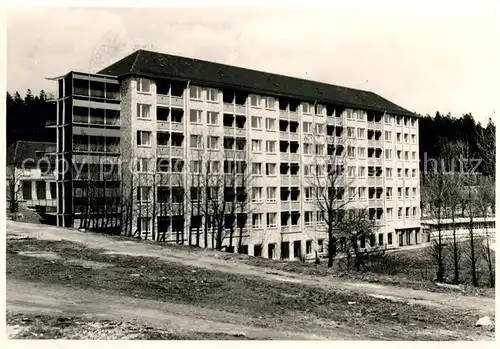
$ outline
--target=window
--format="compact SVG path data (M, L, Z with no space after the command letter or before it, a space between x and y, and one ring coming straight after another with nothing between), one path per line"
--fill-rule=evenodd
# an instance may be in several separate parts
M304 148L303 150L305 155L311 155L312 153L312 144L310 143L303 143L303 148Z
M366 188L364 187L359 187L358 190L358 195L360 199L366 199Z
M398 189L398 199L401 199L402 197L402 187L398 187L397 191Z
M137 91L140 92L146 93L150 93L150 80L145 78L138 78L136 79L137 83Z
M252 227L255 228L261 228L262 226L262 214L260 213L256 213L252 214Z
M149 159L147 158L138 158L137 161L137 171L140 172L147 172L149 171L148 167Z
M363 158L365 157L365 148L363 147L359 147L358 150L358 157Z
M386 177L388 178L392 178L392 168L386 168Z
M385 158L389 160L390 159L392 158L392 149L386 149L385 152Z
M308 255L313 253L312 248L312 240L306 240L306 254L308 254Z
M354 113L357 115L357 120L363 121L365 118L365 113L361 111L358 111Z
M266 141L266 152L269 153L276 153L276 141Z
M260 108L260 97L256 95L250 95L250 104L253 108L254 107Z
M137 220L137 229L142 233L147 233L151 232L151 223L152 219L149 217L138 217Z
M351 199L355 198L356 194L356 188L352 187L349 187L348 190L348 198Z
M410 189L409 187L405 187L405 198L409 198L410 194Z
M269 228L274 228L277 226L276 221L276 213L267 213L266 216L266 226Z
M147 186L140 186L138 187L137 188L137 200L140 202L148 201L151 187Z
M277 188L275 187L268 187L267 186L266 191L267 202L276 202Z
M385 131L385 140L387 141L391 141L392 139L392 132L390 131Z
M255 152L261 152L262 150L262 146L261 148L262 142L261 140L257 140L253 139L252 142L252 151Z
M275 98L273 97L264 97L264 101L265 107L266 109L270 109L274 110L275 108Z
M313 225L313 212L311 211L305 211L304 214L305 214L304 219L304 225L307 226Z
M392 233L388 233L387 236L387 241L388 245L392 245Z
M409 169L405 169L404 173L405 171L405 178L409 178Z
M398 168L397 170L397 174L398 178L402 178L402 168Z
M151 119L151 114L150 109L151 111L151 105L143 104L137 104L137 118Z
M416 169L412 169L412 178L416 178Z
M407 207L405 209L405 217L408 218L410 217L410 209L411 208Z
M357 137L360 139L364 139L365 137L365 129L363 128L358 128L357 131Z
M271 131L276 129L276 120L273 118L266 118L266 130L267 130Z
M207 136L207 143L208 149L217 150L219 149L219 137L215 136Z
M193 149L201 149L202 147L202 136L200 135L191 135L190 138L190 148Z
M191 160L191 169L192 173L196 173L195 174L203 172L202 171L202 162L198 160Z
M402 208L398 208L398 219L402 219Z
M404 158L405 160L409 160L409 153L410 152L406 151L404 153Z
M398 132L396 135L396 138L397 142L401 142L401 133Z
M325 115L326 109L326 107L324 105L318 104L316 106L316 113L317 115L321 115L321 116Z
M151 132L147 131L137 131L137 145L140 146L151 146Z
M305 187L304 190L305 197L305 201L308 202L312 201L313 197L313 188L311 187Z
M316 154L319 155L323 155L324 153L324 145L322 144L316 144Z
M316 123L315 126L315 133L318 134L323 134L324 132L324 125L320 123Z
M415 198L417 194L417 189L418 188L414 187L412 189L412 197Z
M364 177L365 175L365 167L361 166L359 166L358 169L358 176L360 177Z
M411 126L414 127L416 123L416 120L412 118L411 121Z
M202 98L202 88L197 86L191 86L190 89L190 99L199 100L203 99Z
M207 114L207 124L212 125L216 125L218 124L218 120L219 114L218 112L208 111Z
M349 119L353 119L353 111L351 109L347 109L345 110L346 116L346 118Z
M413 151L412 154L412 160L416 160L416 151Z
M355 176L356 168L355 166L348 166L348 175L349 177L353 177Z
M413 207L412 209L412 213L413 217L417 217L417 207Z
M324 251L324 240L322 239L318 239L318 253L323 253Z
M266 163L266 175L268 176L272 176L276 175L276 164L274 163Z
M393 192L392 188L393 189L392 187L387 187L386 191L386 195L387 199L392 199Z
M200 124L202 121L201 117L202 111L200 110L190 110L190 123Z
M355 147L353 146L348 146L347 149L347 155L350 157L355 157Z
M396 122L398 126L401 125L401 117L399 116L397 117L396 118Z
M386 209L386 215L387 219L392 219L393 215L393 208L390 207Z
M385 115L384 118L385 123L387 124L391 124L392 122L392 120L391 116L387 115Z
M218 102L218 91L217 89L209 88L207 90L207 100L213 102Z
M305 165L303 166L304 170L304 176L311 176L313 175L313 171L314 165Z
M252 202L261 202L262 200L262 187L253 187L252 190Z
M312 134L312 123L310 122L303 122L303 133Z
M404 142L407 143L408 143L409 139L408 138L408 134L405 133L404 136Z
M312 114L313 110L312 105L306 102L303 102L302 105L302 110L304 114Z
M401 160L401 156L402 152L401 150L397 150L397 159L400 160Z
M355 128L353 127L347 127L347 137L352 138L356 137L355 136Z
M160 172L169 172L169 159L167 158L158 158L157 163L157 171Z
M416 144L416 135L412 134L411 137L413 145L414 144Z
M262 174L261 169L261 163L252 163L252 174L255 175L260 175Z
M254 129L260 129L262 128L261 124L262 118L257 116L252 116L251 119L251 127Z

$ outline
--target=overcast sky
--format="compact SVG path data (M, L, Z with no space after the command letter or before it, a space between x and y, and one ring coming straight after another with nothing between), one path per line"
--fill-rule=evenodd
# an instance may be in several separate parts
M95 72L132 52L138 47L304 78L372 91L416 113L435 115L435 110L459 116L470 111L477 120L484 122L489 117L494 118L499 96L498 83L499 79L498 26L500 7L496 1L478 1L476 6L447 6L445 1L441 5L391 9L386 6L365 8L280 9L274 8L245 9L197 8L171 9L113 9L69 8L9 9L7 25L7 90L13 92L17 90L23 93L30 87L35 94L41 89L48 91L56 90L56 84L44 78L65 74L70 70Z

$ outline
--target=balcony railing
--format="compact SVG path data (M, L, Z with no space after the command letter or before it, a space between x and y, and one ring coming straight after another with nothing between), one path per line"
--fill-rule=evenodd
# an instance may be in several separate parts
M157 104L162 105L170 105L170 96L168 95L162 95L158 94L157 97Z
M157 145L157 155L162 156L169 156L170 154L170 146L163 146L159 145L158 147Z
M166 131L170 130L170 123L167 121L157 121L157 129L161 130L165 130Z
M282 119L288 119L289 112L285 110L280 110L279 113L279 117Z
M184 106L184 99L185 98L181 97L172 96L171 99L171 106L182 107Z
M246 137L246 129L244 128L237 128L235 130L236 132L236 136L245 137Z
M230 103L224 103L223 110L224 108L224 112L230 113L233 114L234 112L234 104Z
M290 132L289 135L289 139L291 140L298 141L299 137L298 133L296 132Z
M184 132L184 123L182 123L172 122L170 127L171 129L171 131L175 131Z
M280 139L283 139L288 140L289 138L289 133L286 131L280 131Z
M289 115L290 120L298 121L297 120L299 119L298 114L299 113L291 111L290 110Z
M299 161L300 155L297 153L290 153L290 157L289 155L290 161Z
M172 158L173 157L183 157L184 153L184 148L182 147L176 147L172 146L170 150Z
M235 114L244 114L242 115L246 114L246 106L244 105L239 104L235 104Z

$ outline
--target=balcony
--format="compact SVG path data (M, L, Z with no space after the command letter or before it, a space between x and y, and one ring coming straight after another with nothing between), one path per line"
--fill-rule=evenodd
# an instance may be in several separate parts
M163 105L168 106L170 103L170 96L168 95L162 95L158 94L157 97L157 104L159 105Z
M234 113L234 105L230 103L224 103L223 110L224 108L224 112L232 114Z
M289 139L289 133L286 131L280 131L280 139L287 140Z
M246 137L246 129L244 128L237 128L235 129L236 131L236 136L245 137Z
M290 211L291 209L291 202L289 201L281 201L281 211Z
M291 186L299 186L300 184L300 179L298 175L292 175L290 178L289 182Z
M182 147L171 147L171 156L174 157L183 157L184 155L184 148Z
M287 152L280 152L280 160L283 161L288 162L289 160L289 155L291 155Z
M288 120L288 118L289 112L285 110L280 110L279 113L279 118Z
M289 204L290 210L293 211L299 211L300 209L300 201L291 201Z
M280 175L280 185L282 186L286 186L288 187L290 182L290 178L289 178L288 174L284 174L286 175Z
M171 131L184 132L184 123L180 123L172 122L171 125Z
M376 207L378 208L383 207L384 201L384 200L380 198L381 199L369 199L368 201L368 205L371 207Z
M289 157L290 159L290 161L298 162L300 158L300 155L297 153L291 153Z
M172 96L171 99L171 106L174 107L178 107L183 108L184 106L184 98L182 97Z
M233 127L224 127L223 130L223 134L226 136L234 136L235 130Z
M287 233L291 232L291 226L282 226L280 227L281 233Z
M289 135L289 139L293 141L297 141L299 140L299 136L297 132L290 132Z
M333 136L327 136L326 139L327 143L334 144L335 140L335 137Z
M290 120L297 121L299 120L298 113L296 112L291 111L290 110L289 115Z
M246 106L244 105L239 104L235 104L235 114L242 115L246 115Z
M169 131L170 129L170 123L167 121L157 121L157 129L160 130Z
M158 146L157 149L157 156L169 156L170 154L170 146Z

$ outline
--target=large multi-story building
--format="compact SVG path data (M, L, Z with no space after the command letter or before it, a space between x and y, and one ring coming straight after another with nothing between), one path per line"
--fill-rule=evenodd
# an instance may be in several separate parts
M247 183L235 185L248 194L248 204L240 205L245 229L242 249L250 254L276 258L323 253L326 240L324 225L313 194L316 179L325 175L317 159L342 159L344 194L351 198L349 206L366 208L378 225L377 236L373 243L391 248L421 241L418 139L418 119L416 115L374 93L211 62L139 50L95 74L71 73L59 79L58 114L58 157L81 164L84 155L92 164L112 155L120 159L121 186L112 181L113 188L121 187L121 201L130 193L131 207L126 209L133 217L124 222L122 206L121 224L144 233L157 232L156 239L160 236L175 240L182 230L183 241L193 229L214 232L218 223L200 216L202 197L234 185L217 175L236 172ZM59 225L72 226L80 224L89 200L85 200L74 170L58 177ZM201 184L194 185L196 174L204 173L210 169L210 182L198 193ZM200 245L205 245L205 235L201 232ZM210 247L214 240L209 233L207 242ZM108 214L105 206L100 214ZM218 210L211 204L210 210Z

